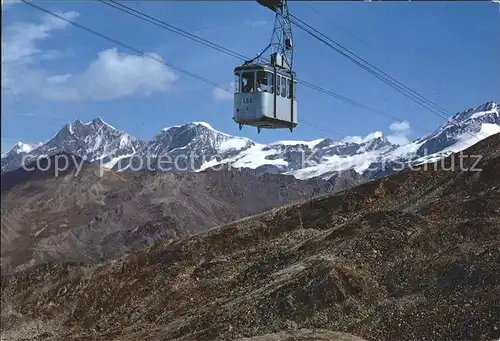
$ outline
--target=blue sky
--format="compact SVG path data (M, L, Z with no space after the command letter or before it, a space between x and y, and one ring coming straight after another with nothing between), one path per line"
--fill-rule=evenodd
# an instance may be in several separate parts
M165 127L196 121L206 121L219 130L265 143L285 139L310 140L322 137L365 136L374 131L381 131L399 141L416 138L438 127L444 119L421 107L340 55L294 27L295 56L294 67L299 78L396 116L401 122L364 110L300 85L297 90L299 116L299 127L292 133L286 130L265 130L259 136L254 128L246 127L240 132L232 119L232 99L218 96L213 87L134 53L58 20L15 0L11 4L3 4L2 73L2 153L17 141L32 143L48 140L67 122L77 119L87 122L98 116L114 126L142 139L149 139ZM312 2L311 6L322 13L326 19L301 2L292 2L289 7L295 15L349 48L405 84L453 113L493 100L500 100L500 13L498 4L486 2L408 2L386 3ZM60 13L79 23L146 52L154 53L168 62L228 87L233 78L233 70L241 61L97 2L85 1L39 1L39 6ZM129 6L247 56L255 55L268 43L274 20L273 14L253 1L175 2L129 1ZM300 123L301 118L324 130Z

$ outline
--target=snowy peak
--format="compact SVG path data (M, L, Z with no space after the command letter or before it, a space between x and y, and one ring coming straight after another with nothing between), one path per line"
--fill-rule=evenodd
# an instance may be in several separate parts
M256 174L269 173L282 173L292 175L298 178L305 179L318 176L329 178L346 169L361 172L382 154L397 147L389 142L381 133L369 134L366 138L353 139L355 141L335 141L328 139L318 139L310 141L301 141L291 140L277 141L266 145L253 143L230 158L225 158L219 162L211 162L203 165L202 170L222 164L231 164L232 168L249 168L255 170Z
M372 133L365 137L362 143L360 143L360 148L357 153L379 150L386 150L391 149L396 147L396 145L392 143L384 136L383 132L377 131Z
M219 131L215 129L209 124L205 122L192 122L187 124L165 128L150 141L142 152L142 157L175 160L190 158L190 164L182 163L181 168L192 171L199 170L203 165L214 161L215 157L221 160L232 156L256 144L252 141L245 138L232 136ZM155 167L155 161L152 166Z
M63 151L73 152L77 151L79 156L84 156L91 162L118 151L118 149L127 149L127 153L135 152L138 142L136 138L132 137L125 133L120 131L107 123L99 117L89 122L84 124L80 120L76 120L68 124L51 140L47 144L52 149L57 149Z
M66 125L64 130L68 131L71 134L88 134L93 131L97 131L101 130L112 131L118 133L123 133L112 126L99 117L97 117L91 121L84 124L79 120L73 121Z
M203 131L205 129L218 133L226 135L228 135L213 128L209 123L205 122L191 122L183 125L178 125L167 127L162 130L162 132L176 131L183 130L194 130L199 129Z
M67 124L52 138L46 143L35 148L24 146L18 147L23 149L28 156L26 159L30 160L45 155L52 155L62 152L70 153L80 157L90 162L100 161L105 163L121 157L134 155L138 150L142 149L145 143L115 128L106 122L102 118L98 117L93 120L84 124L78 119ZM17 158L10 158L13 160L2 159L2 171L10 170L22 166L22 162Z
M416 154L421 157L427 156L438 153L444 150L455 150L454 145L468 147L489 135L484 132L492 132L496 130L495 126L500 126L499 106L497 102L491 101L481 105L456 114L446 122L437 130L429 136L420 140L421 144Z
M317 140L307 141L287 140L277 141L269 144L269 146L289 146L298 147L296 146L306 147L310 149L312 149L316 147L323 142L324 142L328 139L315 139Z
M105 127L109 129L112 129L117 131L119 130L113 127L113 126L106 122L100 117L98 117L93 120L85 124L87 126L92 126L95 128L100 129Z
M17 142L10 150L3 154L2 153L2 158L6 158L13 155L18 155L23 156L21 155L27 154L35 150L41 146L43 145L43 143L31 144L29 144L21 142Z
M384 137L384 136L383 132L379 131L376 131L369 135L371 138L372 139L383 139Z
M41 143L33 144L29 144L21 142L17 142L13 147L8 153L29 153L33 150L41 146L43 144Z
M348 169L372 179L379 176L391 174L395 162L409 163L433 160L468 147L485 137L500 131L499 103L491 101L456 114L431 134L420 138L411 143L401 146L394 144L379 130L362 137L358 136L349 136L339 140L322 138L309 141L283 140L267 144L259 144L247 138L229 135L217 130L207 122L192 122L163 129L149 141L144 142L115 128L99 117L87 123L76 120L65 125L56 136L43 145L29 145L20 143L13 148L9 155L2 156L2 171L14 169L20 167L24 156L36 158L42 155L51 155L60 151L74 154L91 162L100 162L106 167L119 171L152 170L165 170L163 161L167 160L167 166L173 166L168 171L202 171L212 167L229 166L233 169L242 168L253 169L255 174L274 173L289 174L302 179L317 177L328 178Z
M1 166L2 172L12 168L8 168L13 165L17 168L21 165L26 156L33 152L35 152L44 144L40 143L34 144L29 144L21 142L17 142L9 151L2 155L2 161Z
M205 122L192 122L187 125L192 126L201 126L215 131L215 130L209 123Z
M216 130L206 122L193 122L184 125L168 127L163 129L160 133L153 137L152 141L148 144L147 149L149 153L157 155L161 153L169 152L175 149L191 147L204 143L213 148L218 148L223 141L233 138L231 136Z
M457 124L465 122L472 119L480 119L489 118L498 120L500 110L500 106L497 102L491 101L481 105L456 114L449 120L445 126L448 124Z
M343 139L342 142L346 143L361 144L369 143L373 143L374 140L379 142L377 143L383 142L390 143L385 136L383 132L379 131L375 131L375 132L370 133L364 137L354 136L348 136Z

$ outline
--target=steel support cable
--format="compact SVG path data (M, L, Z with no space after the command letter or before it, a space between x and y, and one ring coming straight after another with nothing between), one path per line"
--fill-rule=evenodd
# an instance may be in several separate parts
M397 90L400 90L404 95L411 94L411 99L417 99L419 104L423 102L428 105L433 107L432 111L436 113L435 110L447 115L451 114L447 110L434 103L422 95L418 94L418 93L369 62L364 59L341 44L335 41L326 35L320 32L302 20L291 14L291 16L302 25L299 25L296 21L294 24L315 38L354 62L380 79ZM304 26L317 33L314 34L304 28ZM318 35L325 37L322 40ZM325 39L332 43L331 44L323 40Z
M303 5L308 7L309 9L322 17L332 24L336 26L336 27L344 32L350 36L363 44L369 48L373 51L380 53L367 42L354 34L343 27L340 24L333 20L329 18L314 7L306 1L307 2L303 2Z
M249 60L250 58L238 52L229 49L186 31L159 19L140 11L120 3L114 0L97 0L107 5L120 11L165 29L171 32L179 34L187 38L202 44L208 47L213 48L221 52L243 61ZM298 78L296 82L317 91L368 111L381 116L384 116L397 121L401 121L401 118L395 116L369 106L358 102L324 88ZM428 128L413 124L425 131ZM270 61L265 58L261 58L265 61Z
M19 0L22 2L41 11L60 19L84 30L130 50L137 54L161 63L170 68L173 69L218 88L229 93L233 93L228 88L185 70L172 64L168 63L161 59L150 55L129 45L123 43L115 39L109 37L83 26L69 20L48 10L33 4L25 0ZM401 119L387 114L386 113L372 108L351 100L343 96L334 93L330 91L307 82L301 81L301 83L316 90L345 101L349 103L371 111L378 114L382 114L393 119L399 120ZM229 50L210 42L204 45L217 49L222 52L226 53L230 53L230 50ZM188 32L184 31L186 37L192 39L199 38L198 43L205 39L194 36ZM302 27L301 28L305 31L326 44L330 46L327 42L308 31ZM237 52L231 56L242 59L245 57ZM171 30L176 33L183 32L179 28L179 31ZM478 138L478 137L470 132L467 132L472 136ZM333 48L344 55L346 54L331 46ZM311 26L304 23L305 25L310 27L314 30ZM301 20L292 15L295 19ZM447 120L449 118L443 117ZM138 13L142 12L136 11Z
M421 105L433 113L444 119L453 123L459 123L452 118L452 114L444 109L435 104L421 95L420 95L385 73L365 60L322 33L315 29L292 14L290 15L300 23L292 21L295 25L304 31L354 62L354 63L367 71L402 93L402 94L411 99L415 100L415 102ZM306 28L304 26L308 27L321 35L338 46L344 49L369 65L367 66L355 59L323 39L316 34L311 32ZM411 91L409 92L391 82L387 78L392 79L397 83L401 84L403 88L407 88ZM480 139L477 135L469 131L465 131L472 137ZM435 111L438 110L445 114L449 115L448 117L442 115L438 112ZM440 109L429 108L428 105L433 105ZM373 70L377 70L386 76L382 76ZM418 95L414 95L410 92L412 91ZM482 136L487 136L481 132ZM422 98L418 98L419 95Z
M449 115L450 117L445 117L437 114L442 118L453 123L459 123L452 118L452 113L434 103L410 88L406 86L402 83L398 81L383 71L377 68L372 64L365 61L365 60L332 39L323 34L322 35L327 38L338 46L344 49L375 68L377 70L396 82L400 84L413 93L419 96L424 99L429 103L446 115ZM306 3L304 5L308 7L313 11L338 27L357 40L361 42L367 46L374 51L380 53L380 52L376 50L365 41L346 30L318 10L311 5ZM404 70L408 73L415 77L412 73L407 70ZM486 136L485 134L481 132L482 135ZM309 24L308 26L313 29ZM294 17L298 20L300 19ZM314 29L317 33L318 31ZM477 138L477 136L473 136Z
M241 60L246 61L250 59L248 57L205 39L178 28L161 20L142 12L129 7L114 0L97 0L122 12L129 14L139 19L144 20L157 26L165 29L174 33L178 33L187 38L195 41ZM343 96L324 88L298 78L296 82L312 89L358 107L372 112L375 114L387 117L397 121L401 121L401 118L388 114L381 110L376 109ZM425 130L427 128L419 127Z
M115 39L93 30L89 28L79 24L51 11L34 4L31 2L24 0L19 0L23 3L27 5L37 9L45 13L58 18L72 25L109 41L115 44L132 51L138 55L145 57L162 64L169 68L192 77L225 91L232 93L228 88L216 83L209 80L203 77L183 69L177 66L167 62L160 58L158 58L147 53Z
M324 36L335 44L353 55L373 68L372 69L348 56L347 54L337 49L302 27L299 27L344 55L361 67L393 87L394 83L390 84L390 78L408 91L402 90L401 87L395 87L408 97L417 101L417 103L446 120L453 120L441 115L426 105L433 105L444 113L451 115L449 112L428 100L375 66L357 55L307 24L292 14L289 14L294 18L315 31ZM114 0L107 0L112 3L109 3L104 0L98 0L101 2L116 9L170 31L181 35L187 38L224 53L243 61L249 60L248 57L186 31L165 22L147 14L122 4ZM355 101L344 96L335 93L329 90L297 78L297 83L305 85L305 86L350 104L383 116L388 117L397 121L401 121L401 119L395 116ZM386 76L382 77L374 72L373 69L377 70ZM415 125L423 130L427 129L419 125ZM478 137L470 133L472 137ZM266 58L261 59L266 60Z
M19 0L23 3L66 22L87 32L109 41L132 51L138 55L146 57L152 60L162 64L169 68L185 74L199 80L218 88L231 94L233 94L233 91L221 85L176 66L161 59L150 55L142 51L127 44L121 42L96 31L65 18L62 16L51 11L36 5L28 1L24 0ZM339 133L332 130L321 129L321 130L332 133L339 136L344 136ZM317 129L314 125L306 121L300 121L303 123Z
M349 57L348 55L336 48L320 37L309 31L305 27L298 23L294 22L295 25L303 30L308 33L315 38L324 43L338 52L342 54L353 61L357 65L371 74L380 79L385 83L399 91L405 96L410 99L414 101L435 114L442 116L435 111L435 109L429 107L426 103L405 91L399 87L395 86L385 78L376 73L374 70L358 61L354 59Z
M122 4L114 0L107 0L112 3L109 3L104 0L97 0L103 3L114 8L165 29L212 48L236 58L244 61L249 60L249 58L235 51L229 49L174 26L151 16L147 14ZM292 14L289 15L325 37L335 44L363 61L390 79L394 81L414 95L421 98L416 100L422 100L428 104L432 105L443 113L448 115L452 115L444 109L424 97L378 68L372 64L368 62L340 44L310 26ZM297 83L299 83L328 95L377 114L385 116L400 121L400 118L388 114L380 110L378 110L352 100L344 96L335 93L326 89L297 78ZM447 121L449 118L441 115L420 102L417 102ZM369 72L375 74L372 70L368 70L367 66L363 66L358 62L353 60L357 64ZM353 59L337 49L336 50L352 60ZM383 81L390 85L385 77ZM314 9L319 14L324 16L322 13ZM381 78L376 75L379 79Z
M97 0L100 2L125 13L129 14L160 27L185 37L229 55L239 59L245 59L245 56L236 52L221 46L208 40L204 39L189 32L162 21L142 12L122 4L114 0Z
M310 4L304 1L303 5L308 7L309 9L317 14L350 36L356 40L360 42L371 50L380 55L387 61L388 59L386 55L378 49L374 47L369 43L340 25L339 23L333 20L327 16ZM402 69L410 76L416 79L423 80L406 68Z

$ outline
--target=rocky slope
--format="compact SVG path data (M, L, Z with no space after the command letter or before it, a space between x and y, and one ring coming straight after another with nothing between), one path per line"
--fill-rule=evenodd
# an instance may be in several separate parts
M260 144L243 137L235 137L216 130L207 123L197 122L163 129L150 141L142 141L114 128L99 118L85 124L79 121L70 122L53 138L46 143L39 146L18 145L2 157L2 171L17 169L22 165L23 158L29 160L61 151L79 156L90 162L95 162L118 171L161 170L176 172L197 171L222 165L229 165L233 168L251 168L258 174L269 173L280 173L292 175L301 179L308 179L317 177L328 178L342 170L353 169L366 178L373 179L390 174L412 163L428 162L464 149L485 138L500 131L500 105L495 102L489 102L456 114L429 136L425 136L407 145L401 146L393 144L380 132L376 132L359 141L320 139L312 141L279 141L268 145Z
M293 176L266 174L259 176L249 171L209 170L197 173L127 172L118 173L101 168L98 164L90 163L73 155L59 153L35 165L30 165L28 170L22 168L15 171L2 173L1 242L2 273L54 260L75 261L93 263L116 257L163 239L176 238L200 231L273 208L322 194L337 191L366 181L352 170L333 176L328 180L297 181ZM62 172L56 169L56 159L62 167L68 162L69 167Z
M2 336L14 340L32 340L46 338L53 340L233 340L255 337L250 340L310 340L311 332L324 339L409 340L495 340L500 337L500 312L498 305L500 282L498 267L500 260L500 134L496 134L467 149L465 154L482 156L477 166L475 157L465 159L460 170L458 155L452 155L434 169L430 166L419 171L406 171L338 193L287 206L175 241L164 241L115 261L90 266L74 263L51 263L2 278ZM348 333L335 336L327 336L329 331Z

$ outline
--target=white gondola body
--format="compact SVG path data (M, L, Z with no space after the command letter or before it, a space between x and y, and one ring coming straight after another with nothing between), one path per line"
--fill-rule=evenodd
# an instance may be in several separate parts
M234 100L234 120L242 126L247 125L256 127L260 129L294 129L297 125L297 102L295 96L296 81L290 72L282 71L274 71L274 69L266 65L256 65L241 67L235 69L236 81ZM242 80L247 76L247 80L250 79L253 72L253 81L250 85L250 89L245 90L244 85ZM258 83L259 76L265 81Z

